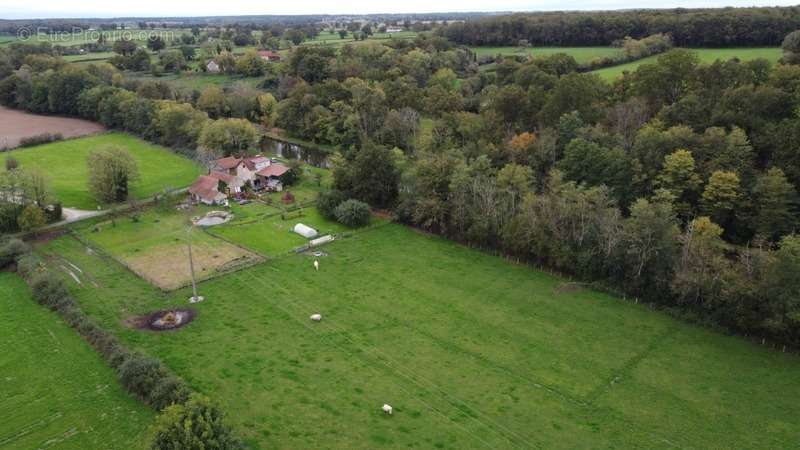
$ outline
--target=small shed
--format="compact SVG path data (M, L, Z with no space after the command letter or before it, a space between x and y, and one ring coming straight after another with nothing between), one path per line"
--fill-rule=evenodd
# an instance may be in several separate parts
M308 239L314 238L318 233L315 229L301 223L299 223L294 226L293 231L294 232Z

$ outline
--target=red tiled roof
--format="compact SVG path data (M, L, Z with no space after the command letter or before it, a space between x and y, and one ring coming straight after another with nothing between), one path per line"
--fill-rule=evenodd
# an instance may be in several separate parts
M259 56L264 57L266 57L271 59L276 58L280 58L280 55L271 51L258 51Z
M201 175L188 190L190 194L196 195L207 200L213 200L219 194L218 187L218 180L212 176Z
M266 177L277 177L281 176L291 169L280 163L275 163L257 172L258 175Z
M226 158L219 159L214 161L214 164L220 168L225 170L235 168L240 164L242 160L237 158L231 157L224 157Z
M261 156L255 156L257 157L247 158L243 159L243 162L247 168L253 171L258 163L264 162L268 162L269 160L268 158Z
M234 176L221 172L215 171L211 171L208 175L212 177L227 184L230 184L235 178Z

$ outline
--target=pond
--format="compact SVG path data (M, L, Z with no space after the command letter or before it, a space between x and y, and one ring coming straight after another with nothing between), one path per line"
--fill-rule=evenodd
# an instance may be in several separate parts
M286 142L266 136L262 140L261 148L263 152L275 155L282 158L299 160L316 167L327 168L331 167L328 152L319 149Z

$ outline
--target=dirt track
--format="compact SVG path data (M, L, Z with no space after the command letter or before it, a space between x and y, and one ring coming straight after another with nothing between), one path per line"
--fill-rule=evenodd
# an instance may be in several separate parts
M32 114L23 111L11 109L0 106L0 149L9 149L18 146L21 139L45 133L61 133L65 139L101 132L105 130L103 126L97 123L80 119Z

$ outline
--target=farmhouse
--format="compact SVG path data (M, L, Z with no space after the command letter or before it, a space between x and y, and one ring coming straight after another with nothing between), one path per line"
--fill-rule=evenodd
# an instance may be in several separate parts
M188 191L193 201L209 205L227 205L227 195L219 190L222 184L224 187L224 182L213 176L207 175L201 175L192 186L189 187Z
M268 62L276 62L281 60L281 58L279 54L275 52L270 51L266 50L268 51L259 51L258 54L262 59Z
M207 72L212 73L218 73L220 72L220 68L218 64L214 61L212 60L211 62L210 60L206 66Z
M278 162L274 162L269 158L257 154L257 156L244 158L227 157L211 161L208 165L208 174L199 177L189 191L192 196L193 201L209 204L218 204L218 194L226 198L230 196L238 197L248 188L257 191L283 191L283 177L291 168Z
M283 183L281 178L290 170L287 166L279 163L275 163L256 172L256 176L254 180L254 188L257 190L266 189L269 191L275 191L280 192L283 188Z

